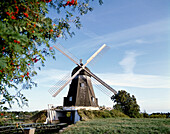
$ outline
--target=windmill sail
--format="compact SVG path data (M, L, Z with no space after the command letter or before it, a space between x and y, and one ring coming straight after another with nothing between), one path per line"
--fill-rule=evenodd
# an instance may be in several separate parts
M82 69L81 67L72 77L68 79L66 83L57 90L53 95L53 97L57 96L64 88L69 82L77 76Z
M95 79L92 77L91 79L92 83L96 90L99 90L110 98L113 96L113 92L112 92L109 90Z
M60 45L54 46L56 49L68 58L78 66L74 68L70 77L65 81L59 84L56 84L53 89L52 87L49 92L51 93L53 97L57 96L71 81L71 83L69 87L69 91L67 97L64 97L64 107L75 106L85 106L98 107L98 100L95 96L91 80L91 76L92 77L107 89L106 91L105 89L100 87L99 89L106 93L109 97L110 93L107 92L111 92L115 94L118 93L114 89L98 77L94 74L86 67L89 63L93 62L96 57L97 56L106 48L107 48L105 44L99 48L86 62L83 66L82 62L78 63L78 59Z
M58 46L54 45L52 46L54 47L60 52L72 61L76 64L79 65L78 62L79 61L77 57L76 57L67 50L62 46L59 44L56 45Z
M107 46L105 44L97 50L87 61L83 66L79 64L78 63L75 59L76 59L71 53L67 51L60 45L55 46L54 44L54 47L64 55L70 59L72 61L79 66L80 66L80 68L71 78L67 80L67 82L58 89L53 95L53 97L54 97L60 93L64 88L65 87L69 84L69 82L75 78L80 72L83 68L84 70L88 63L90 63L102 50L103 49Z
M47 91L53 96L57 91L59 94L58 89L62 87L65 83L66 82L67 82L69 78L70 80L70 74L71 73L67 74L63 77L60 77L62 78ZM61 92L61 91L60 90L60 92Z
M101 79L91 72L85 69L87 73L88 73L95 79L108 89L115 94L117 93L117 91L108 85L108 84L101 80Z

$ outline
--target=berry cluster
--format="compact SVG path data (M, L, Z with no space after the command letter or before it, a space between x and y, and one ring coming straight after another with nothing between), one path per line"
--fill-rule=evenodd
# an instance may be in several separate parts
M77 0L70 0L72 1L67 1L67 3L63 5L64 7L70 5L68 6L77 5Z
M16 4L18 3L15 1L14 0L15 4L15 12L9 12L9 10L5 13L9 16L11 17L9 18L16 20L17 19L16 16L19 12L19 11L23 13L25 17L29 18L28 17L28 15L29 14L25 13L25 8L23 7L18 7ZM20 9L19 10L19 8L20 8Z
M29 72L27 72L26 75L27 76L29 77ZM23 78L26 76L22 75L20 76Z
M5 72L4 71L4 69L0 70L1 73Z
M20 44L20 41L14 40L14 43Z
M39 59L35 58L32 58L32 60L35 64Z
M5 47L3 47L2 51L5 50Z
M29 18L28 17L28 14L27 13L23 13L25 17Z
M41 0L44 2L48 3L52 1L53 0Z

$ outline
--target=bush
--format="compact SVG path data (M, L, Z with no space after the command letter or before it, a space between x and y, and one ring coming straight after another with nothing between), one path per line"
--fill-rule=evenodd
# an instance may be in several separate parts
M117 110L110 110L112 111L106 110L78 110L79 115L81 116L82 120L85 120L97 118L108 118L115 117L113 118L119 117L123 117L128 118L130 117L121 112Z
M112 117L110 113L110 112L105 110L102 114L103 119L104 118L108 118Z
M156 115L152 114L151 116L150 114L150 118L166 118L166 115L162 115L160 114Z
M48 111L44 110L42 111L41 111L37 113L33 116L30 118L33 122L37 123L41 123L45 122L47 117L46 118L47 112Z
M145 118L149 118L149 114L145 112L143 114L142 112L142 117Z
M130 117L126 115L118 110L111 110L110 113L112 117L123 117L128 118Z
M93 119L94 118L94 114L93 114L92 110L85 110L84 113L89 119Z

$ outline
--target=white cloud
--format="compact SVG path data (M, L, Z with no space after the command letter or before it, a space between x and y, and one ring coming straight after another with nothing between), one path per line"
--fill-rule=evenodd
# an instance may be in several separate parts
M69 78L71 74L70 74L71 72L66 70L50 69L48 70L40 70L42 71L38 72L38 74L37 78L34 78L35 82L39 83L38 84L38 86L50 88L51 87L59 81L61 81L59 80L65 81Z
M170 88L170 77L166 76L151 75L135 74L123 74L105 73L104 73L95 74L98 76L104 81L110 85L115 86L126 87L130 87L147 88ZM64 75L67 74L67 76L72 72L64 70L48 69L50 70L45 70L41 71L41 74L39 74L38 79L38 85L42 87L50 87L55 84L56 84L57 81L62 80L59 78L63 78ZM63 76L61 77L58 76Z
M147 88L168 88L169 90L170 86L170 77L166 76L149 75L135 74L118 74L108 73L110 74L106 73L108 74L98 74L100 77L101 78L105 81L110 85L115 86L130 87Z
M125 56L119 63L123 68L125 73L133 73L133 70L136 64L136 57L140 55L140 54L134 51L127 51Z
M160 37L163 33L167 33L168 32L168 28L166 27L169 25L169 21L170 20L166 19L164 20L163 20L151 23L138 26L127 29L121 30L120 31L107 34L98 36L96 35L98 34L90 32L90 35L95 35L94 38L87 39L82 41L83 42L78 42L78 44L71 48L70 47L70 51L72 49L80 50L80 48L83 48L83 50L91 47L92 48L98 47L101 45L106 43L108 45L113 48L117 47L121 47L127 45L132 45L142 44L149 43L148 38L146 37L150 36L150 40L151 38L155 38L151 40L156 41L158 36L155 35L160 35ZM87 31L87 29L85 32L86 35Z

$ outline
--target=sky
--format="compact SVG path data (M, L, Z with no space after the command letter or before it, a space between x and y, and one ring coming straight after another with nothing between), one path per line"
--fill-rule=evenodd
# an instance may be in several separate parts
M132 0L128 1L122 0L103 0L104 4L101 6L96 2L92 2L93 11L88 13L87 15L81 16L81 22L83 27L80 29L72 28L76 35L66 40L60 39L54 44L50 42L50 46L60 44L79 59L83 59L84 64L88 58L104 44L105 44L110 48L93 63L88 66L91 71L117 91L124 90L135 96L140 107L141 112L145 111L149 113L156 112L170 112L170 38L168 38L170 35L170 0ZM63 106L63 97L66 97L68 92L69 86L63 89L58 96L52 97L48 90L55 84L65 76L69 76L76 65L66 57L57 51L56 52L56 61L51 58L47 58L45 65L34 79L38 86L31 89L22 91L29 100L29 107L20 108L16 105L14 105L12 110L17 110L30 111L48 109L48 104L52 104L55 106ZM98 99L100 107L101 106L113 107L113 101L101 91L94 87L95 94ZM54 17L58 15L51 11L49 17Z

